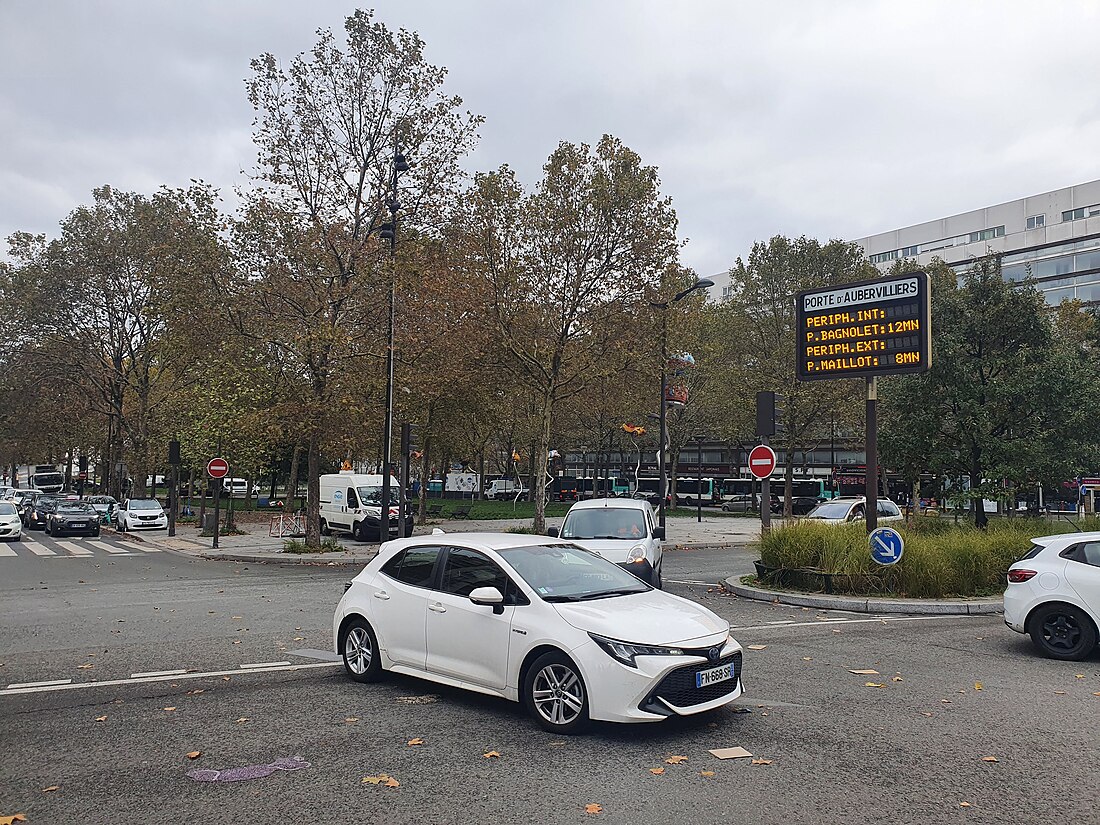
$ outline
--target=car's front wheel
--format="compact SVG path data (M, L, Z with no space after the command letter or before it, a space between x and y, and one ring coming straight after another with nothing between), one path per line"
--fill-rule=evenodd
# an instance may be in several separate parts
M541 655L527 671L523 688L523 697L525 705L543 729L559 735L568 735L582 732L589 724L587 692L579 669L569 657L557 650Z
M346 672L350 678L358 682L365 683L378 681L383 675L376 637L371 627L364 619L356 618L346 626L341 644L342 657Z
M1081 610L1071 605L1063 604L1048 604L1037 609L1030 618L1028 625L1028 631L1036 647L1050 658L1069 661L1079 661L1085 659L1097 646L1097 629L1089 617Z

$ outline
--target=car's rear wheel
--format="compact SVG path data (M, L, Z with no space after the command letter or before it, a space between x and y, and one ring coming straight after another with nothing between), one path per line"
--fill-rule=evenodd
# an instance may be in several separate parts
M326 520L322 519L320 522L320 535L325 536L329 536L332 534L330 529Z
M584 730L589 723L587 691L578 667L564 653L553 651L540 656L527 671L523 688L523 700L529 711L544 730L561 735L575 734Z
M1056 659L1070 661L1078 661L1084 659L1097 647L1097 629L1089 617L1081 610L1071 605L1063 604L1048 604L1037 609L1029 619L1028 630L1035 646L1047 656Z
M367 683L378 681L383 676L376 637L371 627L364 619L356 618L346 626L341 644L342 657L346 672L350 678L358 682Z

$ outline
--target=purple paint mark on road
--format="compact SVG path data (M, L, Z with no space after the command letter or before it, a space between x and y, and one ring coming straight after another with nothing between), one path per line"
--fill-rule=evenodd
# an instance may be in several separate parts
M298 756L287 758L281 758L272 763L220 770L200 769L189 771L186 775L195 781L206 782L230 782L255 779L268 776L278 770L287 771L292 771L310 767L310 764Z

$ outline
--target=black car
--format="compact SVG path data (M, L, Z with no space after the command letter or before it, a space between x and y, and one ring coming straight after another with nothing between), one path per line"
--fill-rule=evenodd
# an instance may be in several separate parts
M54 494L39 494L26 506L23 516L23 523L27 529L44 529L46 525L48 514L54 510L59 500L58 496Z
M100 522L99 515L91 504L82 501L60 500L46 513L45 533L55 536L71 534L82 534L95 537L100 536Z

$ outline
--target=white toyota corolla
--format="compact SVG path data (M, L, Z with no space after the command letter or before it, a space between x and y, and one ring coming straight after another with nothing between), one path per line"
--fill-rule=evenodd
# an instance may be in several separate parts
M1012 630L1030 635L1036 647L1052 659L1081 660L1090 655L1097 646L1100 621L1100 532L1048 536L1034 539L1032 548L1025 556L1010 566L1007 576L1008 585L1004 595L1004 621Z
M348 584L334 614L334 642L351 679L369 683L392 671L522 702L544 729L560 734L579 732L591 719L620 722L659 721L674 715L689 715L721 707L741 696L742 647L731 637L728 622L694 602L655 589L601 556L555 537L470 533L424 536L385 542L376 557Z

